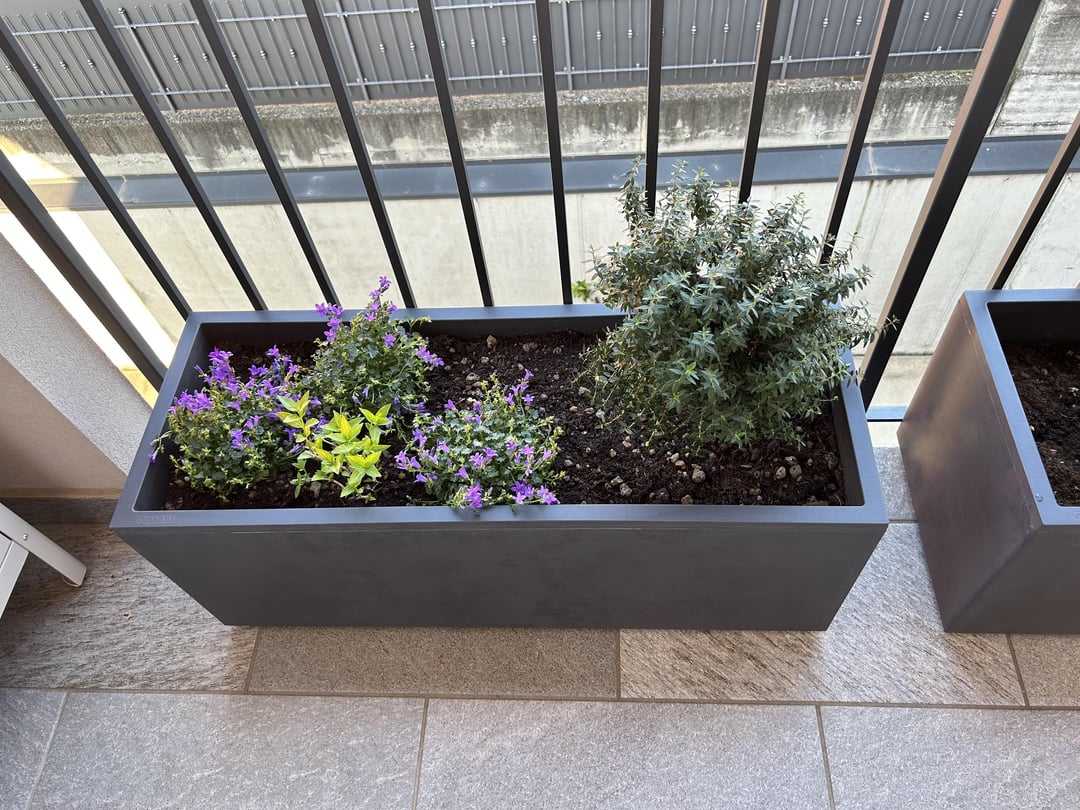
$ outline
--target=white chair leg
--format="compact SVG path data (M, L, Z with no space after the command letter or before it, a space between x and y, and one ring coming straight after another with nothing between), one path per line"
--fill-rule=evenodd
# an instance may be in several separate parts
M42 533L4 506L0 504L0 534L16 546L37 557L61 574L68 583L74 586L80 586L85 576L86 567L74 557Z

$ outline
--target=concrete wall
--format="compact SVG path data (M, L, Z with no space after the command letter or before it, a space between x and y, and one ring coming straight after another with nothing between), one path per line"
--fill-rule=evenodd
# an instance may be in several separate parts
M0 237L0 393L3 408L0 417L0 496L34 494L41 492L75 494L115 493L121 485L150 412L148 406L117 368L87 336L6 240Z

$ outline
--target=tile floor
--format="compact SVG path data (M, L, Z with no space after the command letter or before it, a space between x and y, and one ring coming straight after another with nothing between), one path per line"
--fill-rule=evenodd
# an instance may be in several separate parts
M97 522L35 522L89 565L85 586L72 590L40 564L28 563L0 625L0 808L650 808L1080 808L1080 637L945 635L940 625L895 447L880 447L877 452L893 523L830 629L824 633L235 628L222 626Z

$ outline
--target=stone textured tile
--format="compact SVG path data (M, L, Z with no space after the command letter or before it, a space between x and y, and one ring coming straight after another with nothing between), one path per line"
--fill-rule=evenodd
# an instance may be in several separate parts
M0 807L23 808L27 806L37 777L41 770L51 736L56 725L65 693L0 689L0 783Z
M726 706L699 704L571 703L551 701L432 701L429 707L417 809L438 808L561 808L681 808L796 808L803 810L829 807L816 713L808 706Z
M32 808L306 808L410 808L414 794L423 704L421 700L203 695L73 693L68 697L33 803Z
M249 666L257 632L252 628L231 628L224 626L105 527L85 525L39 525L43 531L87 565L88 572L81 588L68 587L54 571L35 559L28 560L0 622L0 686L133 688L242 690Z
M887 532L828 631L821 633L793 632L622 631L621 684L623 697L697 698L727 700L786 700L967 704L1023 704L1022 694L1005 636L947 634L943 633L915 524L894 524Z
M889 519L895 521L905 521L916 520L899 448L894 446L875 446L875 455Z
M251 690L316 693L349 692L365 693L510 696L615 697L617 640L615 631L511 629L384 628L263 628L252 667Z
M1029 701L1032 705L1055 706L1080 706L1080 636L1024 635L1013 635L1012 641Z
M822 707L824 731L837 810L888 809L986 810L990 808L1031 808L1073 810L1080 805L1080 712L836 707Z

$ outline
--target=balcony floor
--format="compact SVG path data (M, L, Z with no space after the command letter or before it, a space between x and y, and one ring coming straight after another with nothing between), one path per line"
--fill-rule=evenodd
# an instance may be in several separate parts
M1080 636L947 635L942 632L895 446L877 448L892 524L830 629L826 633L225 628L100 524L36 523L89 566L86 583L76 591L34 560L29 561L0 624L0 807L381 808L960 808L1080 808Z

